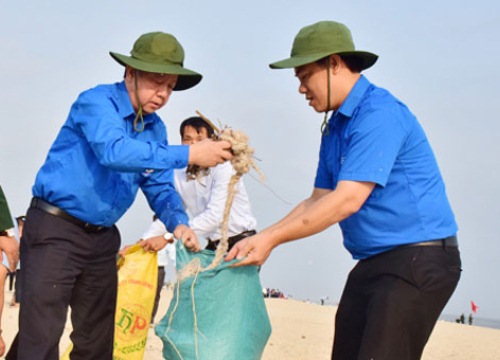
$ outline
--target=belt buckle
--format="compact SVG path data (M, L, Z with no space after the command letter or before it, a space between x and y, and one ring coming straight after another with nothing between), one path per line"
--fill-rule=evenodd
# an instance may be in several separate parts
M84 228L87 232L91 233L95 233L98 232L104 228L103 226L97 226L90 223L86 223L84 224Z

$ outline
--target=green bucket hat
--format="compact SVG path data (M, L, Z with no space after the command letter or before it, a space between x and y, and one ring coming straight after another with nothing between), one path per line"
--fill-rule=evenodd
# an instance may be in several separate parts
M277 69L294 68L314 62L333 54L346 55L352 55L356 56L362 60L362 70L369 68L376 62L378 56L369 52L355 50L355 48L350 30L344 25L340 23L332 21L321 21L316 23L302 28L296 36L293 43L290 58L275 62L268 65L273 69Z
M174 90L184 90L193 87L201 81L202 75L193 71L183 67L184 55L184 51L181 45L174 36L166 33L158 32L152 32L140 36L134 44L129 56L124 55L112 52L109 53L117 62L124 66L127 65L135 69L147 72L178 75L178 80Z

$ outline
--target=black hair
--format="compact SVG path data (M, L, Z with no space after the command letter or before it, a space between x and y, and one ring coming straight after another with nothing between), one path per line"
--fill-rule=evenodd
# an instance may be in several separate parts
M199 133L202 128L205 128L207 132L208 137L211 138L214 134L214 130L203 118L196 116L185 119L181 124L180 127L180 131L181 139L183 136L185 127L190 126L194 128Z
M364 62L362 58L355 54L351 55L337 54L342 60L350 71L354 73L360 73L364 69L363 64L364 66ZM321 66L326 67L331 55L317 61L316 63Z
M357 55L339 55L342 59L351 72L356 73L361 73L361 71L365 68L363 67L364 63L363 59Z

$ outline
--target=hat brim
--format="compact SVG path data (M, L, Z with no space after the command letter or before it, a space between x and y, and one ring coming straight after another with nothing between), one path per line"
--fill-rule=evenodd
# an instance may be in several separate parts
M202 75L198 73L183 67L178 64L156 64L148 62L135 58L112 52L109 52L112 58L125 67L127 65L135 69L147 72L178 75L178 79L176 85L173 90L178 91L188 89L198 84L202 80Z
M362 60L361 70L364 70L370 67L377 61L378 57L377 55L369 52L361 51L351 51L347 52L339 52L335 53L327 52L323 52L307 55L297 56L293 56L289 58L269 64L270 69L278 69L295 68L312 63L326 57L334 54L343 55L351 55L356 56Z

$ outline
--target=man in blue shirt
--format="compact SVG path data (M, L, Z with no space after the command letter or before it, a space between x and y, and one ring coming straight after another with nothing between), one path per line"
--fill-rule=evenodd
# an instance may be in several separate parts
M70 305L73 330L71 337L74 346L70 359L111 360L113 351L114 317L117 289L116 256L120 246L120 236L115 224L132 204L140 187L152 209L174 235L193 251L199 251L199 244L195 234L188 226L188 218L173 184L173 168L182 168L191 163L206 167L214 166L230 158L229 143L208 140L189 147L168 145L166 127L156 112L166 104L172 91L193 88L201 79L202 75L183 67L184 51L177 39L169 34L156 32L142 35L135 43L130 56L110 52L111 56L125 68L124 82L108 85L101 85L81 93L75 102L48 155L36 178L31 205L28 211L21 246L23 296L21 301L18 360L59 360L58 346ZM152 251L161 244L144 242L144 247Z
M239 266L251 264L261 265L277 245L315 234L336 223L340 224L346 249L359 261L349 275L337 312L332 360L381 359L390 360L419 359L437 319L460 279L461 264L456 235L457 228L438 166L423 129L409 109L389 92L370 83L360 72L373 65L378 58L375 54L355 50L350 31L345 25L331 21L323 21L303 28L295 38L290 58L270 64L271 68L293 68L300 83L299 91L317 112L325 112L319 161L313 194L280 221L236 245L225 259L242 258ZM326 114L330 109L334 111L328 122Z

